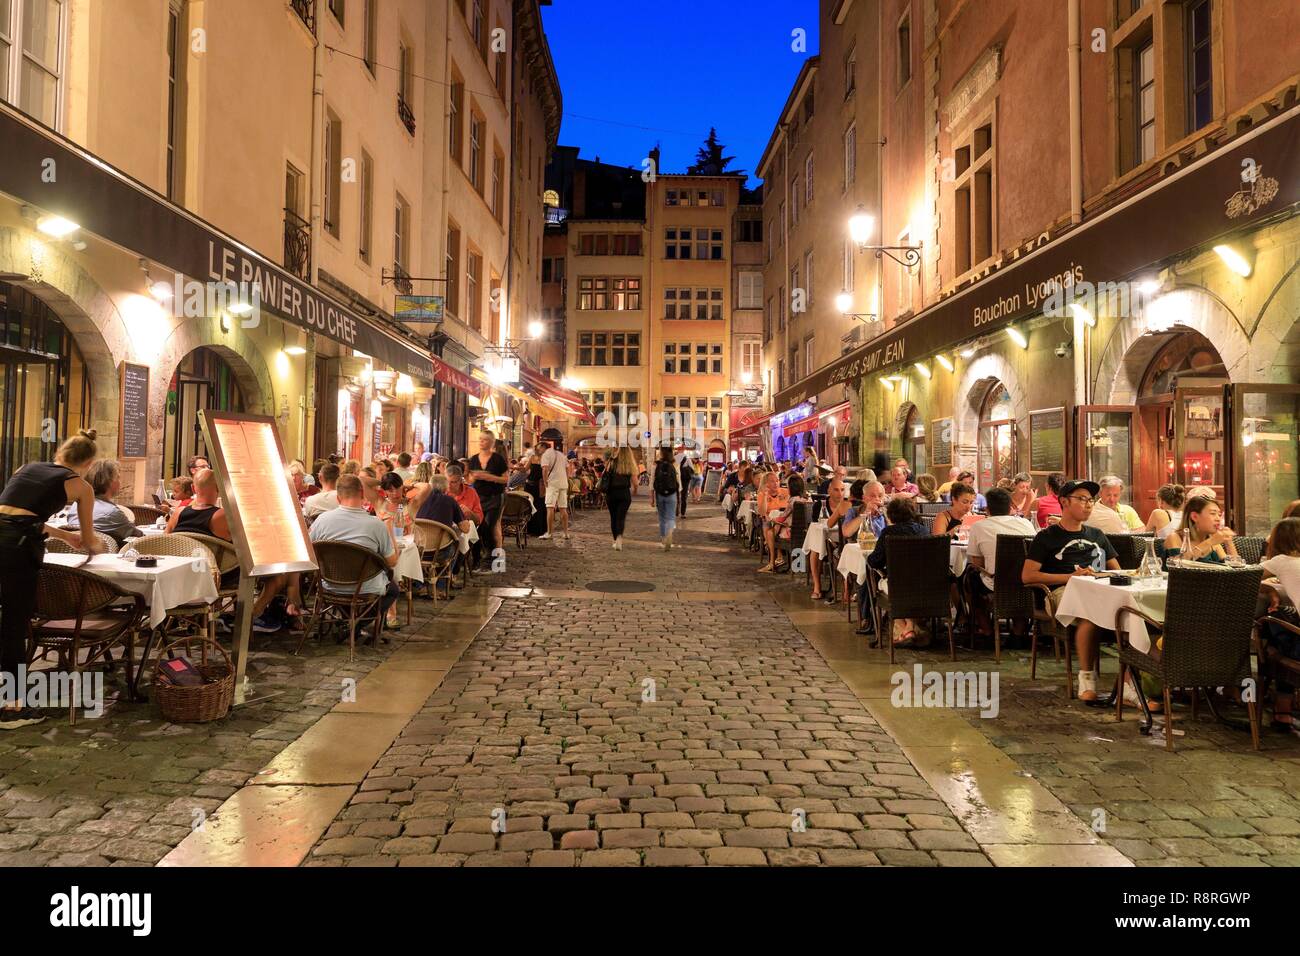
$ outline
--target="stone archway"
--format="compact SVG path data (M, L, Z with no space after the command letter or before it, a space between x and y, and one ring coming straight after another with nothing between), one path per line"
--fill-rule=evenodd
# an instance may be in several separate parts
M119 364L130 356L130 341L127 327L111 298L80 264L56 245L42 241L11 227L0 227L0 273L9 284L25 289L38 298L55 313L76 341L92 381L90 426L98 432L98 444L105 455L116 455L118 446L119 410Z
M1105 345L1091 388L1092 402L1096 404L1133 405L1136 401L1143 378L1153 359L1168 340L1167 336L1146 334L1149 327L1164 329L1191 328L1214 344L1232 381L1250 381L1256 373L1252 367L1250 342L1237 318L1221 300L1200 287L1181 287L1154 299L1139 314L1119 322Z
M1006 388L1011 398L1018 433L1028 419L1028 398L1017 373L1006 357L993 351L975 357L964 370L956 391L954 416L955 420L954 465L974 472L978 467L978 445L981 408L990 388L999 382Z

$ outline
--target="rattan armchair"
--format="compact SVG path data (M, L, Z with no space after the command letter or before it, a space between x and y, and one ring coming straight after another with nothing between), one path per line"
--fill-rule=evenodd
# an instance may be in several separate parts
M218 592L220 592L220 576L216 557L207 545L176 535L159 534L134 538L122 545L119 554L133 549L137 554L186 558L196 562L194 571L211 575ZM196 628L215 642L215 605L201 600L168 609L167 618L160 629L169 634L175 629L192 630ZM147 662L154 636L151 630L141 655L141 669Z
M994 587L992 595L992 614L994 633L995 661L1000 662L1001 626L1004 621L1026 620L1030 628L1030 639L1035 651L1038 638L1037 629L1039 622L1035 620L1034 592L1022 583L1022 573L1027 551L1028 540L1020 535L998 534L995 543Z
M894 643L891 635L884 630L884 618L943 621L947 624L950 659L956 659L951 597L950 538L944 535L913 536L890 536L884 541L888 578L888 591L873 594L877 633L889 644L891 664L895 661Z
M132 513L134 517L134 523L138 525L147 525L156 523L158 519L166 514L163 510L155 506L146 504L131 504L126 506Z
M528 537L527 527L532 516L531 499L526 493L508 492L504 495L500 520L503 539L505 535L513 534L519 547L526 548ZM491 546L489 537L488 542L490 552Z
M1232 540L1239 557L1249 564L1256 565L1262 561L1267 542L1266 538L1258 536L1238 536Z
M1163 681L1166 751L1174 750L1171 690L1180 688L1195 691L1201 688L1240 687L1251 674L1251 636L1262 571L1259 567L1232 569L1171 568L1164 624L1128 608L1121 609L1118 622L1120 674L1116 704L1116 719L1122 719L1124 679L1128 670L1150 673ZM1125 622L1129 616L1137 616L1163 632L1162 649L1156 654L1140 652L1127 640ZM1259 750L1259 707L1252 693L1246 701L1254 749ZM1149 732L1152 722L1148 711L1143 732Z
M218 574L219 599L214 610L217 614L234 609L238 596L237 572L241 567L238 553L232 542L202 533L181 531L173 532L171 536L191 540L205 547L215 557Z
M434 602L438 600L438 583L444 579L450 588L459 548L460 536L456 530L442 523L425 519L417 519L414 523L414 534L425 575L426 584L430 587ZM439 553L450 547L452 547L451 557L444 559L439 559Z
M138 673L132 674L135 638L148 620L148 609L143 597L125 590L113 582L86 570L45 563L38 572L34 617L27 648L27 667L55 653L58 668L79 684L80 676L101 661L112 667L112 648L119 645L124 646L124 677L128 693L135 698ZM77 701L74 693L69 706L69 725L75 725Z
M1145 542L1139 540L1130 534L1113 534L1107 533L1105 536L1116 553L1120 569L1132 570L1138 568L1145 549Z
M321 586L316 589L309 621L300 638L294 654L299 654L308 638L318 626L333 622L345 624L348 628L349 662L355 658L355 644L357 624L373 615L375 642L379 640L384 625L383 594L365 593L362 589L367 581L379 574L391 577L390 568L377 553L359 545L335 541L316 541L314 545L319 571Z
M47 552L54 553L86 554L85 550L78 546L73 546L62 539L51 536L46 539L45 545ZM95 531L94 534L102 549L102 553L111 554L117 553L119 546L117 540L102 531Z

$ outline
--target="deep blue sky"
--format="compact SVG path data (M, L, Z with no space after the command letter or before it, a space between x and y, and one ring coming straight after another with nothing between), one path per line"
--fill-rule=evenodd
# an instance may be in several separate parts
M580 148L582 158L638 167L657 140L662 148L662 172L684 172L712 125L735 160L729 168L746 170L755 186L755 171L781 108L804 59L818 50L817 0L558 0L542 8L544 24L562 89L564 116L559 143ZM793 53L791 33L796 27L807 31L807 53Z

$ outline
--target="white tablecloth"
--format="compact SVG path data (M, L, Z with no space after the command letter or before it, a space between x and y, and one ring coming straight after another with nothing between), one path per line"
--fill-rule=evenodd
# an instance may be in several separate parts
M393 569L395 577L408 579L419 582L424 580L419 550L412 536L404 536L396 538L399 550L397 562Z
M954 541L950 545L950 567L953 574L959 576L963 573L967 566L967 543Z
M1135 584L1127 586L1110 585L1108 578L1079 576L1070 579L1057 609L1056 619L1067 626L1080 619L1088 620L1102 628L1116 630L1119 611L1126 607L1143 612L1157 621L1164 622L1168 583L1166 578L1138 579ZM1151 639L1146 624L1139 618L1127 615L1126 622L1130 625L1129 638L1130 644L1142 653L1150 653Z
M818 521L809 525L802 547L805 553L815 553L824 558L826 554L825 541L827 528L825 521Z
M160 526L150 524L152 525L136 525L137 529L145 536L150 536L165 533L165 526Z
M126 590L143 596L149 607L150 627L157 627L164 621L168 610L194 601L215 602L219 595L207 562L181 557L158 556L158 567L141 569L115 555L96 555L83 565L84 554L46 553L45 563L81 568L106 578Z
M866 580L866 555L861 547L855 542L850 542L843 546L837 568L838 572L846 578L852 573L860 582Z
M747 499L741 503L737 512L737 520L748 533L749 527L749 522L754 513L754 503L752 499Z

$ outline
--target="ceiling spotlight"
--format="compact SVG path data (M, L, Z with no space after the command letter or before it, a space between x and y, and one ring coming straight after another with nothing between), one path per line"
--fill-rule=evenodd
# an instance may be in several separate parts
M1252 270L1251 263L1232 247L1227 245L1217 245L1212 247L1230 270L1243 277L1250 277Z
M971 358L975 355L976 351L975 347L969 347L964 349L959 353L961 358L969 360Z
M1096 326L1096 322L1095 318L1089 310L1082 304L1076 302L1070 304L1069 308L1075 319L1091 328Z
M947 372L954 372L954 364L946 355L940 354L936 356L936 360Z
M1027 349L1028 343L1027 339L1023 332L1014 326L1009 326L1005 329L1007 334L1021 349Z
M298 345L288 346L284 349L285 354L292 356L298 356L305 355L307 351L305 347Z
M919 361L913 364L916 369L924 378L929 379L932 374L930 368L924 363Z
M41 218L37 223L38 230L54 238L63 238L80 229L80 225L58 215L49 215Z
M887 390L892 391L893 389L893 385L890 379L886 377L882 377L880 380L880 384Z

